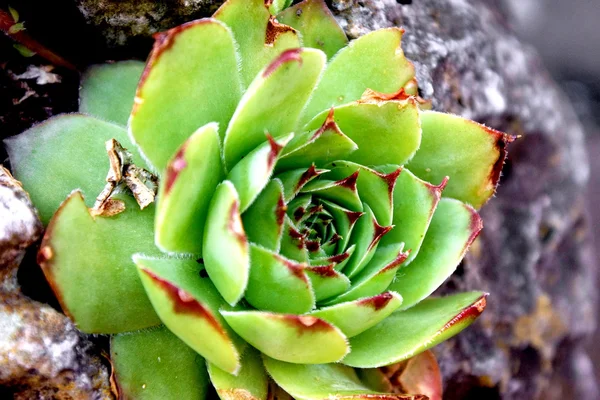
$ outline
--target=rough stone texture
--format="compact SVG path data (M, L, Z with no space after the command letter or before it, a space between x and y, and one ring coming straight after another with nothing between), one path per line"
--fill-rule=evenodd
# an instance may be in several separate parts
M362 0L330 0L330 4L347 33L354 37L373 29L396 25L403 26L407 30L403 45L407 56L415 62L422 96L432 100L435 109L456 113L523 137L509 147L510 152L501 186L495 199L481 210L486 227L458 272L439 292L482 288L491 293L486 311L477 323L457 337L436 348L445 382L445 399L519 399L600 398L589 356L583 349L584 340L595 328L596 303L594 262L590 246L583 196L589 170L581 128L566 99L552 82L533 50L519 42L510 31L503 13L507 0ZM165 29L210 9L209 1L147 2L104 0L75 0L89 23L105 35L110 45L127 44L129 36L144 37L160 29ZM83 361L77 366L93 365Z
M91 351L92 344L78 331L70 320L49 306L33 301L21 294L17 282L16 271L24 256L27 248L39 238L43 228L27 194L9 172L0 165L0 389L0 398L11 396L16 399L112 399L107 369Z
M403 26L406 30L403 46L408 57L415 62L422 96L433 100L434 108L468 117L523 137L509 147L509 157L502 182L495 199L481 210L486 228L459 271L439 292L481 288L491 293L486 311L476 325L436 349L446 384L445 399L472 398L532 399L600 398L589 356L583 349L583 339L594 331L596 314L595 273L583 197L589 171L582 130L564 95L556 88L533 50L522 44L510 33L497 1L425 0L406 5L386 0L357 2L333 1L340 21L350 35L356 36L369 30L392 25Z
M105 38L109 46L127 45L139 38L144 38L158 32L205 15L210 15L216 8L215 1L207 0L177 0L171 1L139 0L75 0L80 11L88 23L96 27Z

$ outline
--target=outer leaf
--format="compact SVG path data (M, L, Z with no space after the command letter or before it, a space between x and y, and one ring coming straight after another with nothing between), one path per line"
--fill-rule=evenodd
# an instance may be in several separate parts
M105 142L114 138L133 153L133 162L139 166L145 166L135 147L131 144L125 130L119 126L80 114L64 114L50 119L33 127L21 134L5 140L13 172L16 178L23 183L37 209L43 222L47 224L58 207L74 189L79 188L86 200L86 204L91 208L96 197L104 187L106 175L109 167L109 162L105 149Z
M111 340L111 360L114 368L115 378L121 398L126 398L144 400L178 400L183 398L190 399L203 400L206 396L210 385L203 358L190 348L164 327L128 334L113 336Z
M159 324L159 320L146 296L137 276L135 267L131 260L131 254L138 249L150 253L156 252L152 239L153 218L152 205L141 212L134 200L127 196L122 198L126 205L125 211L117 216L106 218L99 217L95 219L90 215L80 192L73 192L61 206L51 221L44 236L38 256L38 260L64 311L73 319L80 330L89 333L117 333L140 329Z
M279 360L296 363L313 364L335 362L343 358L350 350L346 342L346 338L339 329L321 319L310 316L302 316L287 314L280 314L258 311L223 311L221 313L231 328L249 343L263 353Z
M120 125L126 126L133 105L136 89L144 68L144 62L130 60L107 64L94 65L88 68L81 78L79 111Z
M159 259L136 255L134 259L138 267L140 277L154 308L166 326L185 343L208 360L229 373L236 374L240 367L238 346L240 345L239 339L229 328L217 310L226 305L208 277L201 277L202 266L193 260L177 259Z
M446 176L450 177L449 183L444 192L445 196L452 197L472 205L476 208L481 207L493 194L497 185L506 154L506 145L514 140L514 137L500 132L463 118L453 115L430 111L423 111L421 117L423 136L421 147L416 155L407 166L411 171L424 180L431 182L439 182Z
M390 93L397 91L414 76L414 66L405 58L400 45L402 30L398 28L389 28L375 31L362 36L352 42L338 53L330 62L322 77L316 90L303 113L302 121L306 123L320 112L334 106L359 100L366 89L371 89L379 92ZM361 143L357 142L360 148Z
M293 6L283 10L277 17L279 21L294 28L302 34L302 46L321 49L330 58L346 45L348 41L345 33L337 23L329 9L323 0L305 0Z
M310 282L304 271L305 265L299 264L261 247L251 244L251 264L250 277L245 295L245 299L253 306L258 309L277 312L303 314L313 309L315 305L315 299Z
M219 397L223 400L237 400L241 399L248 400L266 400L268 393L268 377L264 369L260 353L250 346L246 346L241 358L241 368L237 376L232 375L209 362L208 369L211 381L217 391Z
M423 243L419 256L410 264L399 271L395 282L390 285L389 290L397 291L404 297L402 308L406 309L416 304L434 292L453 272L464 256L469 246L477 236L482 228L482 220L474 209L457 200L451 199L442 199L439 204L434 214L426 237Z
M242 215L242 219L248 239L251 243L255 243L270 250L279 251L281 237L283 232L283 228L286 206L283 195L283 185L279 179L272 179L260 194L256 200Z
M408 169L404 168L398 178L393 193L393 222L394 228L381 239L380 247L405 242L405 248L412 251L405 263L410 263L418 254L436 208L448 179L444 179L438 186L421 180L411 173ZM386 172L396 171L397 166L390 166Z
M335 325L349 338L359 334L374 326L386 318L402 304L402 297L394 292L386 292L376 296L339 304L323 308L309 314L318 317L327 321Z
M155 239L158 246L165 251L201 254L202 250L202 242L209 204L215 189L224 176L223 168L221 164L218 125L210 123L201 128L185 142L168 164L160 185L160 191L155 223Z
M240 203L238 195L231 181L224 181L217 188L211 202L204 234L203 249L205 267L208 274L219 292L228 303L232 305L236 304L243 295L247 285L249 274L250 263L248 243L240 217Z
M314 49L292 49L284 52L255 78L242 98L231 120L226 132L224 145L224 153L227 169L231 168L248 153L264 141L265 131L276 138L294 131L301 111L309 98L325 64L325 56L321 51Z
M280 24L274 19L266 6L264 0L229 0L212 16L225 23L231 30L238 45L241 61L241 70L244 87L248 86L260 71L284 51L288 49L301 47L297 32L288 26ZM283 7L280 3L272 6Z
M353 369L339 364L304 365L287 363L263 356L265 367L276 383L296 399L301 400L334 399L356 399L391 400L395 399L402 400L426 400L424 396L407 396L396 394L383 394L372 390L361 382Z
M486 306L485 294L478 292L470 292L441 298L433 298L427 299L409 310L394 313L374 327L363 333L351 339L352 352L342 362L353 367L369 368L387 365L407 359L455 335L472 323L481 313Z
M414 98L406 101L366 102L356 102L335 107L334 112L334 120L345 134L358 145L358 149L344 159L366 166L372 166L388 164L402 165L412 158L419 148L421 140L421 131L418 106ZM315 129L321 125L328 115L328 111L324 110L306 125L305 129Z
M272 173L280 153L285 146L291 139L291 134L278 140L273 139L269 134L267 141L260 145L253 151L245 156L230 172L227 179L231 181L235 187L239 195L240 201L240 209L243 213L254 201L267 184Z
M135 104L130 120L130 130L133 138L153 166L160 172L165 168L167 163L183 142L200 127L210 122L217 122L222 129L226 127L241 97L241 87L234 42L230 30L221 22L211 19L202 19L185 24L158 35L153 49L136 94Z

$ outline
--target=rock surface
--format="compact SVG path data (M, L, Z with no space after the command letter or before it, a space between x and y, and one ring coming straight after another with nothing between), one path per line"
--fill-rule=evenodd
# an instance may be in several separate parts
M422 96L432 100L435 109L456 113L523 137L510 146L501 186L495 199L482 209L485 229L457 273L439 292L444 293L457 290L480 289L490 292L487 310L477 323L457 337L436 348L445 383L444 399L521 399L600 398L590 359L583 347L584 339L594 331L596 313L595 270L584 201L584 190L589 171L582 130L566 99L553 83L533 50L519 42L510 30L504 12L506 0L362 0L331 0L329 4L347 33L354 37L373 29L390 26L403 26L406 30L403 46L408 57L415 62ZM101 0L76 0L77 4L89 24L107 36L108 46L126 44L130 35L142 37L211 10L210 1L176 1L167 6L162 2ZM91 356L81 356L77 371L105 372ZM63 318L65 337L76 337L71 325Z

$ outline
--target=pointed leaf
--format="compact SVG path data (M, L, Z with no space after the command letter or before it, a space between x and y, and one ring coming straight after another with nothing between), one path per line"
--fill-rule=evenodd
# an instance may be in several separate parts
M334 112L334 119L343 133L358 145L358 149L344 159L366 166L371 166L389 164L402 165L412 158L419 148L421 140L421 130L419 118L419 111L415 100L410 99L403 102L396 101L376 102L356 102L335 107ZM308 130L318 128L327 117L329 110L324 110L303 128Z
M335 263L327 265L321 265L308 267L304 270L310 280L315 295L315 299L318 301L338 295L346 291L350 286L350 280L343 274L334 269Z
M153 215L151 206L142 211L129 196L120 197L126 204L125 211L117 216L107 218L99 217L95 219L91 216L80 192L73 192L61 206L49 224L40 247L38 262L41 266L63 309L75 322L79 329L88 333L116 333L136 330L159 324L160 322L145 294L136 272L135 266L131 261L131 256L137 249L151 253L157 253L152 240Z
M134 260L138 267L139 274L149 299L160 318L167 327L185 343L208 360L230 373L235 374L240 368L238 347L242 344L217 311L226 304L208 278L201 276L202 266L193 260L179 259L152 258L136 255Z
M358 176L358 171L355 171L355 173L343 179L337 181L321 179L310 182L302 188L301 193L306 193L325 199L330 200L353 211L363 211L363 206L356 187L356 183Z
M309 168L303 168L284 172L277 175L276 177L280 179L284 187L284 199L286 203L292 200L300 191L305 185L317 177L328 171L329 170L316 169L313 163Z
M330 172L324 175L324 179L340 179L353 173L358 170L360 171L357 181L357 189L362 201L369 205L377 221L382 225L388 225L392 224L393 205L393 198L394 188L401 169L399 168L387 174L383 174L377 171L353 162L345 161L336 161L326 167L330 168Z
M94 65L88 68L82 76L79 94L79 111L126 127L133 106L136 89L144 68L144 63L132 60L106 64Z
M337 23L331 12L323 0L306 0L282 11L277 17L280 22L290 26L297 30L302 36L302 46L321 49L330 58L346 45L348 41L345 33Z
M203 234L207 217L209 204L217 186L224 176L223 168L221 164L218 128L217 124L211 123L201 128L186 141L169 162L160 184L160 189L155 224L155 236L156 244L164 251L201 254Z
M280 24L271 15L263 0L229 0L212 16L214 18L223 22L230 28L237 43L241 60L241 67L242 81L245 88L249 85L258 73L284 51L288 49L301 47L297 32L290 27Z
M208 274L219 292L228 303L232 305L236 304L243 295L247 285L249 274L250 262L248 244L240 216L240 201L236 190L230 181L223 181L216 189L210 205L204 233L203 248L204 263Z
M430 400L442 400L443 390L441 372L435 356L431 350L427 350L409 359L403 371L398 377L398 381L404 390L410 392L421 393L427 395Z
M249 400L266 400L268 393L268 377L264 369L261 357L259 352L250 346L247 345L241 357L241 368L237 376L232 375L209 362L208 369L211 381L217 391L219 397L223 400L236 400L240 399Z
M266 132L276 138L294 131L301 111L313 90L324 66L325 56L321 51L313 49L294 49L286 51L282 54L257 76L243 96L227 129L224 145L224 157L228 171L248 153L264 141L264 136Z
M404 263L409 264L418 254L430 224L431 219L438 204L447 181L445 178L437 187L414 176L408 169L404 168L397 179L393 194L393 222L394 228L382 238L380 245L384 246L405 242L405 248L412 252ZM386 172L392 172L396 170L396 166L390 166Z
M277 170L281 171L289 169L305 167L312 165L323 166L334 160L345 159L351 153L357 150L359 147L338 128L333 119L333 113L331 112L324 124L317 130L306 132L295 136L291 143L285 148L282 156L277 165Z
M472 323L481 313L486 306L485 294L478 292L470 292L446 297L427 299L411 309L404 311L397 311L374 327L351 339L352 352L343 360L344 364L360 368L369 368L387 365L407 359L455 335Z
M359 100L366 89L371 89L379 92L390 93L397 91L414 76L414 66L405 58L400 43L403 30L396 28L387 28L368 33L353 41L346 47L337 53L329 63L309 103L303 113L302 121L305 123L311 120L314 116L322 111L334 106ZM353 136L346 134L354 140ZM358 146L362 147L358 141Z
M472 121L453 115L430 111L422 111L421 118L423 137L420 149L407 166L416 175L429 182L440 182L446 175L451 178L444 192L444 196L455 198L478 208L482 206L493 194L497 185L506 154L506 145L513 141L514 137L484 126Z
M309 256L308 251L305 245L305 236L299 232L287 214L284 218L284 226L280 246L280 253L286 257L299 262L309 262Z
M259 194L267 184L270 178L282 149L291 139L293 135L289 135L276 140L269 135L267 135L267 141L260 145L253 151L245 156L230 172L227 179L231 181L239 194L240 202L240 211L243 212L251 205Z
M332 305L367 297L374 296L386 290L394 279L397 271L402 263L408 257L408 252L402 252L403 243L392 246L388 246L384 248L378 248L369 262L359 274L353 279L351 287L348 291L334 298L325 301L323 305Z
M250 277L245 295L245 299L254 307L258 309L277 312L303 314L313 309L315 304L315 299L310 282L304 271L305 265L287 259L268 250L254 245L250 245L251 263Z
M353 245L348 247L345 252L333 256L318 258L312 258L310 261L310 265L315 266L321 266L325 265L334 264L334 269L337 271L341 271L344 267L351 257L357 245Z
M249 343L266 355L283 361L307 364L313 364L335 362L343 358L350 350L346 342L346 338L339 329L323 320L312 316L302 316L287 314L280 314L258 311L223 311L221 313L231 328Z
M286 206L283 195L283 185L279 179L273 179L267 185L257 198L255 202L242 214L242 219L248 239L251 242L273 251L279 251L281 238L283 232L283 228Z
M275 382L296 399L301 400L339 399L406 400L427 400L422 396L408 396L397 394L384 394L372 390L360 381L354 369L338 364L305 365L288 363L263 356L265 367Z
M310 315L323 319L335 325L349 338L359 334L374 326L386 318L402 304L402 297L394 292L386 292L376 296L365 298L349 302L338 304L311 312Z
M42 222L47 223L59 206L74 189L79 189L85 198L88 207L92 207L95 199L105 185L105 179L110 165L105 148L105 142L114 138L132 153L134 163L141 167L145 166L134 145L130 142L125 129L119 126L80 114L64 114L49 119L18 135L5 140L14 176L23 183L38 211Z
M189 399L202 400L206 397L210 384L203 358L164 327L127 334L118 335L111 338L111 359L120 396L126 398L144 400L178 400L184 398Z
M390 226L386 227L379 225L369 205L363 204L365 211L365 215L360 218L352 232L350 243L356 244L356 250L346 266L344 268L344 272L350 279L356 275L369 263L375 252L379 241L392 227Z
M152 165L161 173L175 152L188 137L200 127L211 122L218 122L222 135L241 97L241 87L234 42L230 30L221 22L211 19L201 19L179 26L157 36L155 44L137 90L135 103L130 120L130 128L132 136Z
M482 220L474 209L457 200L451 199L442 199L439 204L434 214L428 231L419 254L412 263L400 269L394 282L388 289L396 291L402 295L404 300L402 308L406 309L416 304L434 292L454 271L464 256L469 246L477 236L482 228Z
M341 237L339 244L338 250L345 250L350 239L352 230L357 220L364 215L364 212L351 211L340 206L332 202L320 199L325 208L333 215L333 222L336 228L336 231ZM341 270L341 267L338 262L337 270Z

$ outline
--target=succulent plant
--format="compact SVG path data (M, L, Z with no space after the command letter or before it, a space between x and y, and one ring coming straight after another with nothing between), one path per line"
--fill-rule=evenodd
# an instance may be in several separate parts
M349 42L322 0L306 0L289 8L290 1L228 0L211 18L194 21L158 35L147 65L134 61L94 66L82 78L80 113L56 116L6 141L13 171L30 194L47 229L39 253L39 262L63 309L85 333L111 334L111 356L119 389L126 398L204 398L210 381L221 398L266 399L271 381L271 396L304 399L341 398L405 398L381 393L368 377L382 367L410 358L466 328L484 309L486 294L477 292L427 298L450 276L483 226L477 210L495 193L510 136L457 116L432 111L418 96L414 68L400 49L401 28L381 29Z

